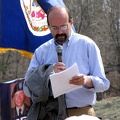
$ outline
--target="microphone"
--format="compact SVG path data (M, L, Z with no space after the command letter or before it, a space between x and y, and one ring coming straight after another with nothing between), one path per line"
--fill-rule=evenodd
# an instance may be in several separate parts
M62 45L57 45L56 49L58 57L58 61L61 62L62 62L62 52L63 48Z

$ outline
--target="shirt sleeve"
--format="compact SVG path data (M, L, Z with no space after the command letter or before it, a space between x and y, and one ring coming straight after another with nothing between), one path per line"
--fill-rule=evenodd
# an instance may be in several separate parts
M103 64L101 56L100 51L96 44L93 42L93 44L92 44L88 47L89 61L89 67L90 65L89 69L90 71L89 76L90 76L94 86L94 88L87 88L85 85L84 88L94 92L101 92L105 91L109 89L110 83L108 79L106 78Z

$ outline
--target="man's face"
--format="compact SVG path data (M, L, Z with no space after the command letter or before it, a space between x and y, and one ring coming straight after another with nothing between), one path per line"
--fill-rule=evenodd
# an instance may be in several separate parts
M15 93L13 98L14 102L17 107L21 107L23 104L25 99L25 95L23 91L24 90L19 90L21 91L18 91Z
M67 12L63 10L60 14L59 11L52 11L49 15L48 17L49 25L50 30L54 38L57 43L62 45L65 41L67 41L71 33L72 22L69 22L69 18L67 13L65 13Z

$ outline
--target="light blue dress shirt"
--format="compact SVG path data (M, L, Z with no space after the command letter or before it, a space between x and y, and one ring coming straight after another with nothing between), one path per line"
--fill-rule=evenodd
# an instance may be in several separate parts
M97 46L93 40L86 36L72 32L72 33L67 42L63 44L62 60L66 67L67 68L68 68L76 62L79 68L79 71L80 73L91 77L94 86L95 87L90 89L85 86L84 86L81 88L73 91L66 94L66 103L68 108L71 107L82 107L90 105L94 105L96 101L96 92L102 92L109 89L110 83L108 79L106 78L102 61L99 48ZM33 70L39 66L45 64L53 64L58 62L58 58L56 50L56 45L53 38L47 42L43 44L35 50L34 56L33 57L31 61L28 69L26 73L26 77L29 72L29 71ZM27 96L29 96L29 92L26 87L24 87L24 91ZM62 85L61 88L62 90Z

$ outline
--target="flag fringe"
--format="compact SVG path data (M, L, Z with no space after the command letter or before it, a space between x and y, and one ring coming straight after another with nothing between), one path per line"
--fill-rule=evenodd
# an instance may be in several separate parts
M33 55L33 54L34 53L23 50L19 50L14 48L0 48L0 54L6 53L6 52L11 50L12 51L17 51L21 53L21 55L27 58L31 59Z

